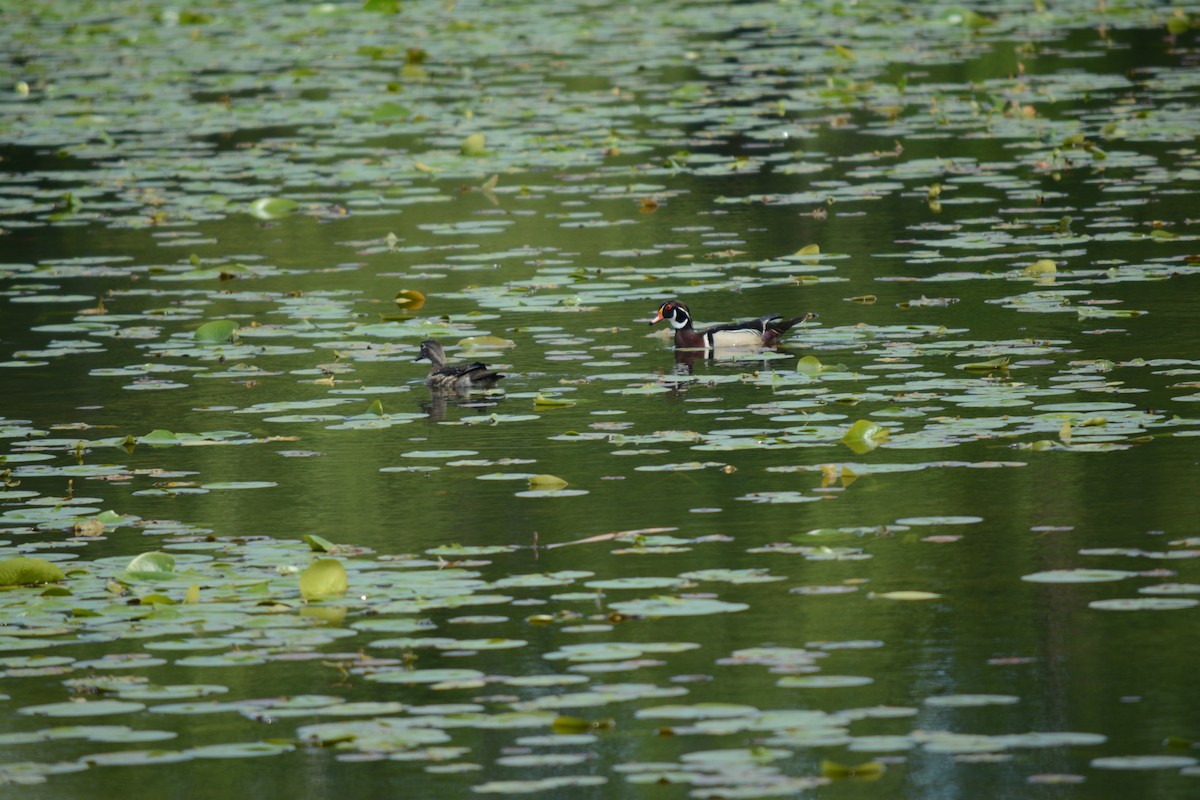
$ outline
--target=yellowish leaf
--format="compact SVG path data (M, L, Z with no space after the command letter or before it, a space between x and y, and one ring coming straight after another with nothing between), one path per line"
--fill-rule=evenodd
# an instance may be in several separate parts
M940 598L941 594L915 590L900 590L888 592L871 594L872 598L902 601L926 601Z
M1055 262L1049 259L1041 259L1036 261L1022 270L1022 275L1026 277L1043 277L1056 274L1057 270Z
M341 562L335 559L320 559L313 563L300 573L299 579L301 595L307 601L342 595L348 590L348 579L346 571Z
M398 292L394 299L395 304L408 310L416 310L421 308L426 302L426 298L424 294L419 291L410 289L405 289Z
M544 490L552 491L566 487L568 482L556 476L548 474L540 474L532 476L528 480L528 484L531 489Z
M460 151L463 155L470 157L479 157L485 155L487 152L485 145L485 137L483 133L476 133L468 136L461 142Z

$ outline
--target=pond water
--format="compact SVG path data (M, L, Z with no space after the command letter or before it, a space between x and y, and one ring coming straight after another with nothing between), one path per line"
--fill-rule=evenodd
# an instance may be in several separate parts
M1195 797L1198 785L1197 641L1200 330L1196 325L1200 167L1196 19L1162 4L991 3L986 15L950 5L887 3L369 3L221 3L187 9L147 3L42 3L6 13L0 81L0 564L1 780L26 797L375 793L418 789L423 797L573 792L581 796L770 797ZM767 352L676 353L654 313L670 297L686 301L700 324L814 312ZM432 396L417 349L439 338L453 362L483 361L506 375L494 391Z

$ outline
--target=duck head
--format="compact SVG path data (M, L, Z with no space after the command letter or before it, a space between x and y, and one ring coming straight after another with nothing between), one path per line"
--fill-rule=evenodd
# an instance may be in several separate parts
M689 327L691 323L690 313L686 304L678 300L670 300L662 304L657 311L655 318L648 324L653 325L666 319L674 330L679 330Z
M414 360L429 359L432 363L433 367L439 368L445 365L445 356L444 349L438 340L428 339L421 343L419 355Z

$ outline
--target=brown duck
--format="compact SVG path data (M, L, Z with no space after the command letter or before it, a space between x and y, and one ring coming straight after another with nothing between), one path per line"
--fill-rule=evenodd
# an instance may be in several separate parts
M682 349L691 349L712 352L722 348L774 347L786 332L794 326L816 316L812 313L786 320L778 315L766 315L755 320L714 326L698 330L694 329L690 311L684 302L677 300L671 300L661 304L650 326L666 319L674 330L674 347Z
M444 350L439 341L432 339L421 342L420 353L415 360L429 359L431 363L426 383L429 388L435 390L465 392L475 389L485 389L490 388L505 375L494 372L481 362L447 365Z

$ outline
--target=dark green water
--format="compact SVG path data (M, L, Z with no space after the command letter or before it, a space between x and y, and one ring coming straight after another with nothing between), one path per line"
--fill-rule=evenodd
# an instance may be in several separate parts
M199 9L53 4L8 15L0 71L0 432L7 488L0 495L0 556L46 558L66 572L60 596L29 586L0 593L4 726L0 781L27 797L387 794L578 793L599 797L954 797L1185 798L1197 791L1196 636L1199 335L1192 319L1197 282L1196 32L1168 33L1169 7L999 4L985 24L948 7L898 4L407 4L399 14L250 2ZM669 297L682 297L703 323L817 311L774 352L678 363L666 338L645 324ZM506 373L501 392L437 403L414 356L426 336L441 338L454 360L482 359ZM296 575L315 559L302 536L329 539L350 576L346 595L305 602ZM153 550L173 554L180 574L149 578L124 571L130 558ZM857 451L842 436L860 419L890 429L876 448ZM241 325L235 342L198 343L193 331L220 318ZM822 781L828 762L883 765L883 775ZM251 215L250 203L269 196L297 202L290 214ZM525 496L532 474L567 481L559 495ZM474 670L411 683L407 670ZM426 295L418 310L392 301L402 289ZM143 440L156 429L189 439L164 445ZM345 613L324 625L305 615L313 608ZM369 740L371 720L402 732ZM483 335L512 345L470 348Z

